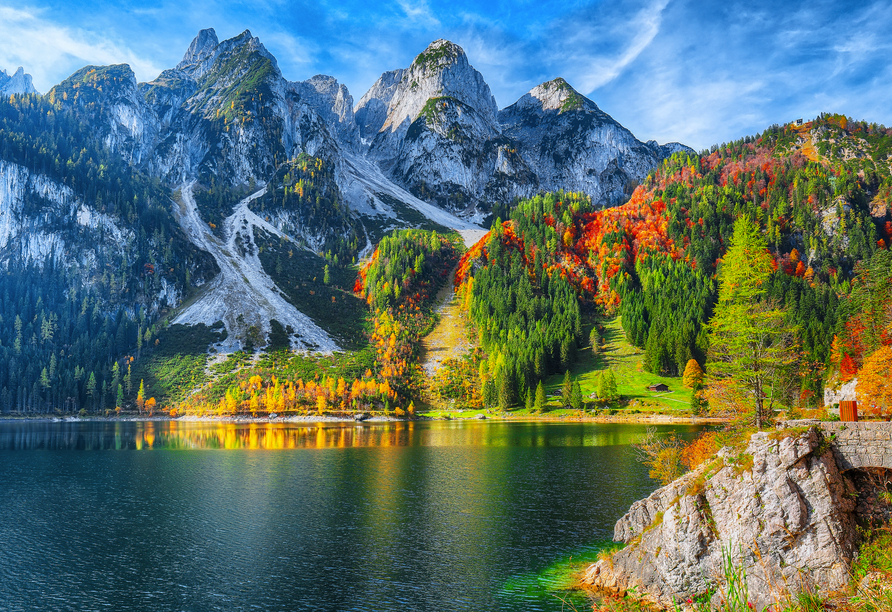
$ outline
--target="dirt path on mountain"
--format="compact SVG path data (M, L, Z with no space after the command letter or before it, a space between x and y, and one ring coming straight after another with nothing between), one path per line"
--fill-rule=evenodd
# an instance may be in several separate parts
M472 345L467 338L467 328L458 297L455 294L453 285L450 283L437 294L437 312L440 318L431 333L422 339L421 363L427 378L431 379L439 369L445 359L460 357L471 349ZM454 277L455 269L453 269L449 277Z
M473 345L468 339L468 329L466 319L451 281L436 295L436 309L439 319L433 330L422 341L421 363L428 380L432 379L446 359L459 357L470 351ZM470 248L486 234L488 230L478 229L459 230L466 247ZM457 266L450 271L449 279L453 279L457 270Z

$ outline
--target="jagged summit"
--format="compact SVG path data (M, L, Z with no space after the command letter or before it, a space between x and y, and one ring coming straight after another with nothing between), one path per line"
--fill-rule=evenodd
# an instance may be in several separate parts
M565 112L579 110L599 112L600 110L595 103L578 92L563 78L559 77L535 87L517 101L514 106L523 109L535 109L543 111L554 111Z
M200 30L197 36L193 40L184 56L182 61L177 65L176 69L181 70L197 65L212 55L214 50L219 44L218 38L213 28L209 28Z
M439 39L434 41L421 53L415 59L413 65L417 65L429 69L442 68L454 63L463 57L467 63L467 57L464 51L460 46L445 39Z
M38 94L37 90L34 88L31 75L25 73L23 67L19 67L12 76L8 75L5 69L0 71L0 94L4 95L23 94Z
M512 117L532 112L538 114L547 113L557 111L558 114L574 111L578 111L597 114L603 118L610 118L597 105L577 91L563 78L559 77L533 87L516 102L499 113L499 120L504 124L513 122Z
M214 71L218 73L225 67L237 74L245 67L243 62L237 62L225 61L226 66L218 65L221 57L231 61L236 53L240 59L246 59L255 53L270 61L277 71L277 63L274 57L264 46L258 38L254 37L248 29L234 37L223 41L219 41L214 28L208 28L200 31L190 45L182 60L173 71L165 71L160 78L168 78L177 73L199 81L210 72Z
M483 77L469 62L464 50L459 46L445 39L437 39L417 56L408 68L385 72L356 105L356 121L359 126L362 138L370 145L371 154L387 167L395 158L410 125L417 119L431 99L449 97L461 102L479 115L483 123L498 132L498 108L494 97Z

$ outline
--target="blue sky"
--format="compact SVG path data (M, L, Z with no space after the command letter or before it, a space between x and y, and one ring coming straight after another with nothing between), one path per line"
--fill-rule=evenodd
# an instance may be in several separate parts
M831 111L892 126L892 2L793 1L789 2L649 0L591 1L421 1L373 2L368 0L221 2L213 0L162 0L153 3L95 0L89 3L33 0L0 0L0 68L25 67L42 93L85 64L130 63L141 82L178 63L199 28L214 27L222 41L249 28L277 58L286 78L299 81L320 73L334 75L349 88L356 102L384 70L404 67L433 40L445 37L461 45L490 85L500 107L509 105L538 83L561 75L642 140L679 141L698 149L758 132L771 124Z

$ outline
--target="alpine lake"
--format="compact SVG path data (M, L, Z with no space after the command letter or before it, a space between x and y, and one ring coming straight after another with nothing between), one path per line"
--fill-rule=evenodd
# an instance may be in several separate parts
M0 423L0 607L4 610L313 611L549 611L590 609L584 592L566 590L578 572L610 543L615 522L636 501L657 488L630 445L645 436L645 425L572 422L445 421L358 423L248 423L65 421L4 421ZM657 427L691 438L703 427L681 424Z

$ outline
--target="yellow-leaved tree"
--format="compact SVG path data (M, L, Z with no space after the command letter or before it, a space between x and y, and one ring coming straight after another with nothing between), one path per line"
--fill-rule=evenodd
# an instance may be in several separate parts
M767 248L767 242L758 225L745 216L735 221L733 235L718 272L719 288L718 301L708 327L709 353L706 397L711 407L749 419L756 428L763 429L777 403L782 403L789 395L797 362L796 327L788 322L785 310L767 299L767 283L773 271L773 259Z
M689 388L693 388L698 385L702 384L704 375L704 373L698 362L692 358L687 362L683 375L683 385Z
M859 411L865 414L878 415L892 415L892 371L892 346L881 346L867 358L858 374L857 392Z

